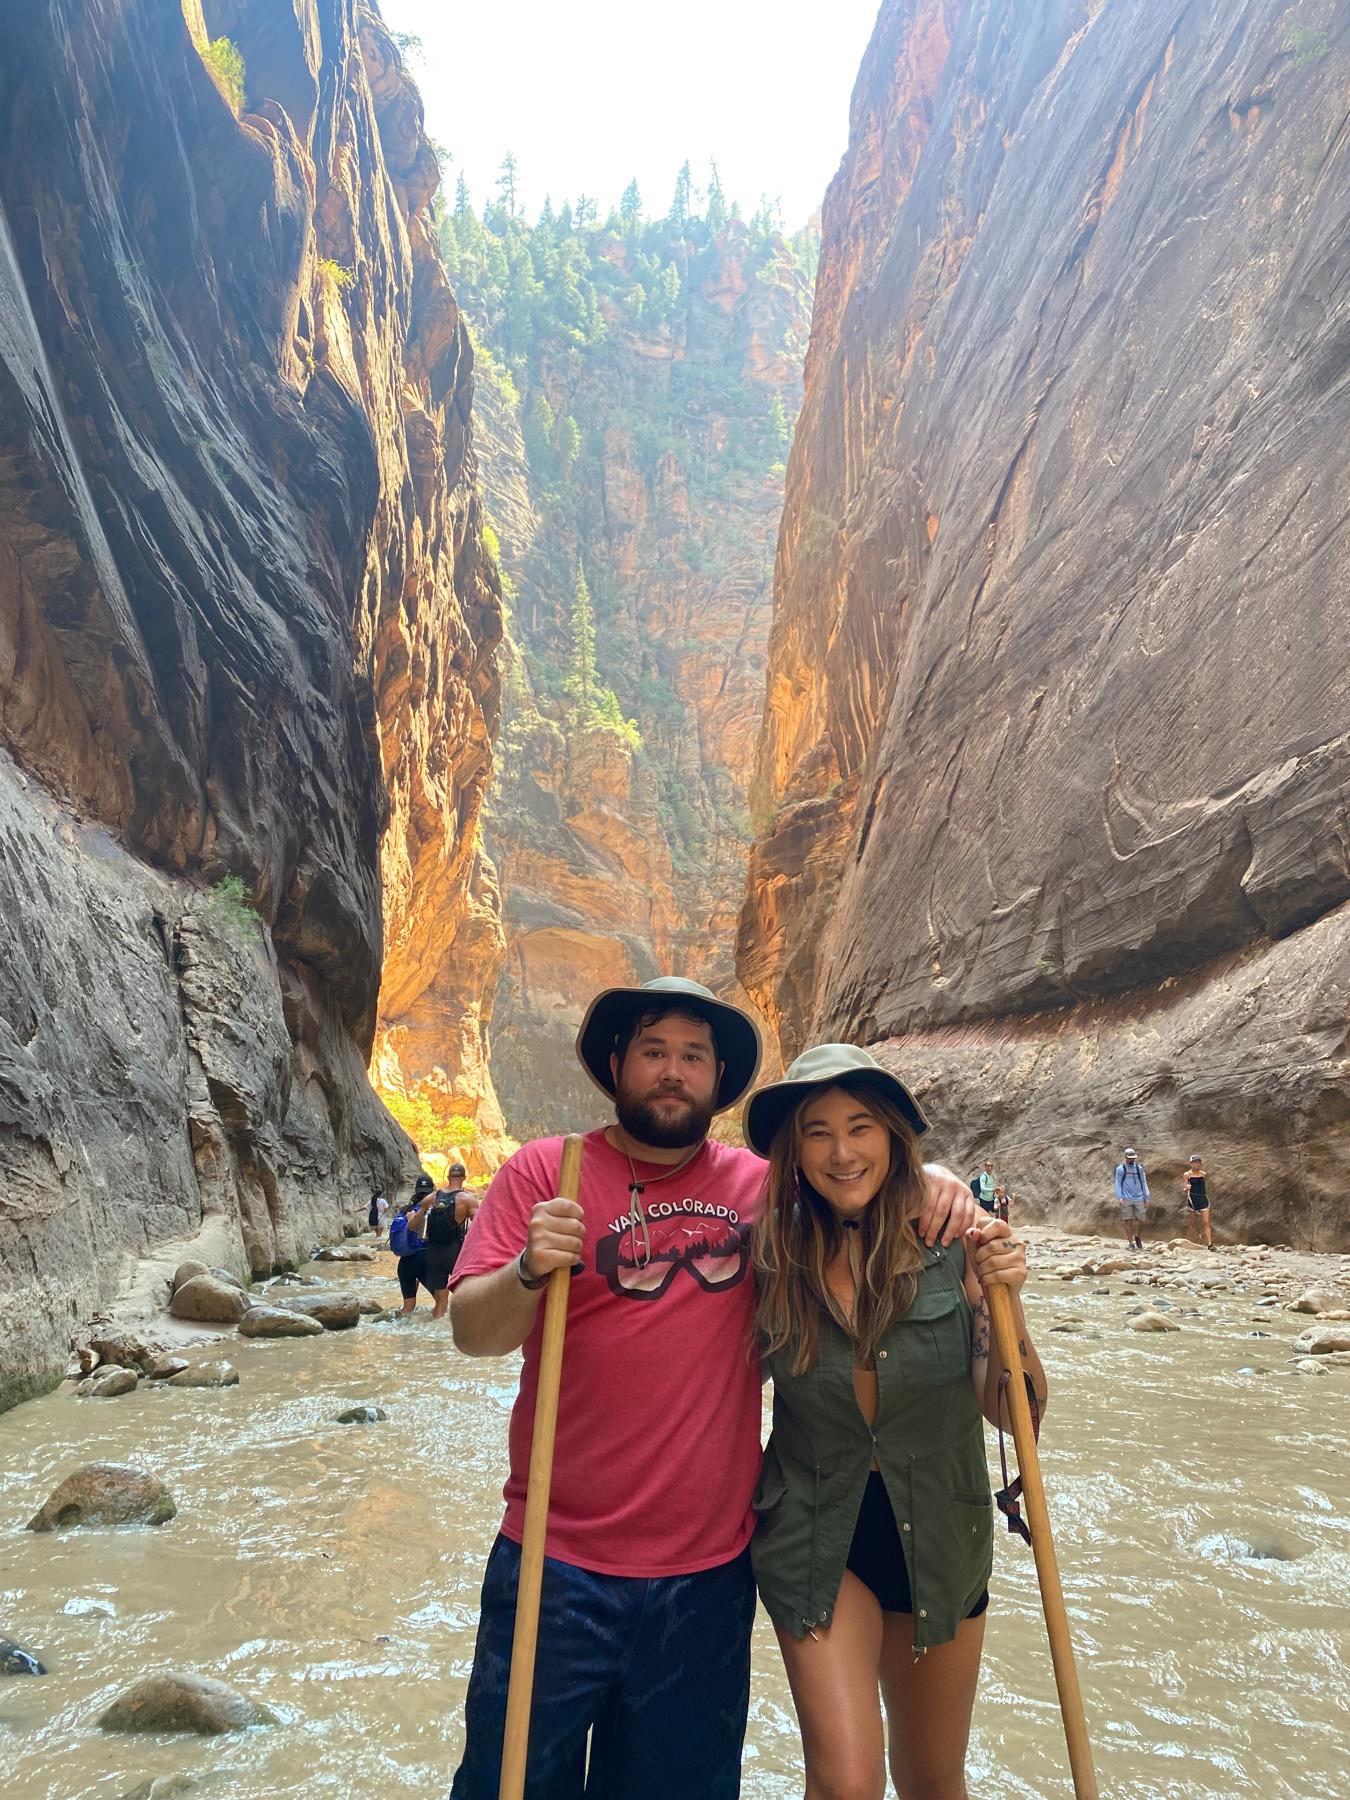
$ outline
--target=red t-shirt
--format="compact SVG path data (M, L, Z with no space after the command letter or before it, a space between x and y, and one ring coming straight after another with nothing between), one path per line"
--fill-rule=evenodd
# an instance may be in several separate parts
M648 1578L690 1573L726 1563L748 1544L754 1522L750 1503L760 1467L761 1384L751 1338L755 1290L748 1235L764 1186L766 1166L754 1153L710 1141L677 1176L665 1165L636 1163L651 1250L630 1220L629 1162L596 1131L585 1136L580 1202L585 1212L585 1269L572 1277L563 1362L546 1554L598 1573ZM493 1271L516 1257L525 1243L531 1209L558 1192L562 1138L526 1143L497 1173L470 1230L449 1285ZM510 1462L503 1532L521 1542L544 1306L524 1346L521 1381L510 1424Z

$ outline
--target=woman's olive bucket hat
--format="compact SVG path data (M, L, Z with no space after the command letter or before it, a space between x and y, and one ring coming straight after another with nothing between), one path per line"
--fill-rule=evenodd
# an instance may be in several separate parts
M747 1144L766 1160L778 1129L810 1090L837 1084L872 1087L890 1099L904 1115L918 1136L928 1130L928 1120L908 1088L861 1047L844 1044L820 1044L797 1056L781 1080L766 1085L753 1095L746 1108L743 1129Z

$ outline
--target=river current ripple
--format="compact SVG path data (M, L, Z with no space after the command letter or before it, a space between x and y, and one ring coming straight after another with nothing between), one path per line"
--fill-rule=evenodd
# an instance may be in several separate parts
M203 1795L258 1800L280 1795L445 1795L459 1750L482 1564L496 1528L516 1359L469 1362L424 1312L412 1324L389 1318L320 1339L222 1344L242 1376L239 1387L212 1392L147 1386L114 1401L77 1401L72 1385L0 1417L0 1626L42 1657L50 1675L0 1681L0 1792L30 1800L115 1800L152 1775L191 1774ZM1053 1385L1041 1452L1102 1794L1114 1800L1344 1800L1350 1796L1347 1599L1350 1593L1349 1370L1314 1378L1293 1373L1289 1341L1307 1321L1232 1293L1196 1298L1180 1332L1145 1336L1124 1328L1139 1291L1107 1279L1108 1295L1033 1279L1027 1306ZM1056 1800L1072 1795L1030 1550L1000 1532L970 1766L972 1796ZM102 1735L93 1724L104 1705L142 1673L173 1665L223 1677L276 1711L280 1726L212 1739ZM131 1462L160 1473L179 1503L178 1518L159 1530L30 1534L22 1526L66 1472L92 1459ZM743 1792L747 1800L801 1795L799 1741L775 1642L760 1614ZM323 1274L390 1301L389 1258L380 1265L323 1266ZM340 1427L332 1415L361 1400L387 1408L386 1423ZM1051 1320L1072 1311L1092 1336L1047 1333Z

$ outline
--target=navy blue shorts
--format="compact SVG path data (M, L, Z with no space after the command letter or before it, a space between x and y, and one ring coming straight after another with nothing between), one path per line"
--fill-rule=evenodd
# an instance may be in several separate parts
M740 1764L747 1717L755 1591L748 1550L726 1565L691 1575L649 1579L599 1575L553 1559L545 1559L525 1800L734 1800L740 1793ZM497 1800L520 1554L517 1543L499 1534L486 1566L474 1663L465 1705L466 1748L451 1791L451 1800Z

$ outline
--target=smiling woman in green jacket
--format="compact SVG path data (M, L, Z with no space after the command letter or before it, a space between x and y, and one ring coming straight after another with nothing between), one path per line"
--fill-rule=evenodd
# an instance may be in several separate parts
M1011 1288L1025 1372L1043 1406L1046 1383L1019 1305L1026 1255L1003 1221L990 1220L947 1249L924 1247L914 1228L926 1187L916 1141L928 1122L905 1086L856 1046L823 1044L797 1058L784 1080L759 1090L746 1110L746 1138L770 1163L767 1197L754 1237L760 1352L774 1383L773 1426L755 1504L759 1519L751 1550L762 1599L776 1628L803 1734L807 1800L881 1800L887 1759L900 1800L966 1800L965 1755L980 1663L992 1552L992 1516L982 1419L999 1424L1001 1363L992 1345L983 1288L998 1281Z

